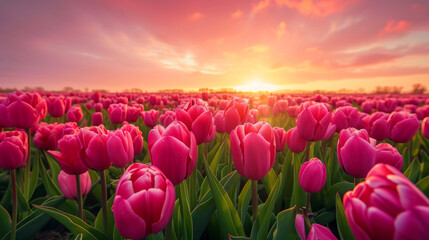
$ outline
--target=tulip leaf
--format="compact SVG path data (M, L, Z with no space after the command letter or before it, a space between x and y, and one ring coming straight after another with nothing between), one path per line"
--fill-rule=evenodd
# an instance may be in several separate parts
M0 238L1 238L7 234L10 230L11 226L11 219L9 214L5 208L2 208L4 207L0 205L0 227L1 225L0 232Z
M84 238L84 237L83 233L81 233L77 235L74 239L75 240L83 240Z
M126 239L122 237L118 231L116 227L117 226L114 226L113 233L113 240L124 240Z
M281 212L277 215L277 228L274 232L274 240L291 239L299 239L295 229L295 215L296 207L292 207Z
M336 193L339 193L341 198L347 191L349 191L353 190L354 186L354 184L349 182L343 181L336 183L328 188L328 191L326 195L325 196L325 204L326 202L325 208L329 210L334 209L335 207L335 199Z
M150 240L164 240L164 236L163 236L162 232L160 232L156 234L151 234L147 236L147 239Z
M193 225L193 235L194 239L200 239L201 236L206 228L206 227L210 220L211 215L212 216L216 209L212 192L208 191L202 198L195 208L191 213ZM233 171L222 179L221 179L220 183L227 192L235 182L241 178L237 171Z
M37 209L26 217L19 222L18 221L17 228L16 237L23 240L30 239L46 225L51 218L51 217L47 215L42 211ZM57 207L66 200L64 197L56 196L48 199L41 204L44 206ZM10 232L1 239L3 240L10 239Z
M179 186L180 190L180 204L182 216L183 221L181 226L183 227L183 235L184 239L193 239L192 234L193 236L192 223L192 219L190 211L188 196L187 182L183 181Z
M355 239L348 222L342 202L340 197L338 193L337 192L336 199L336 216L337 226L340 238L343 240L351 240Z
M427 176L429 176L429 158L428 154L424 151L422 151L421 154L421 158L420 158L422 162L421 165L421 178L423 178Z
M242 223L244 224L245 222L246 215L248 210L251 198L252 193L251 188L251 182L253 182L249 179L246 183L241 192L238 198L238 212Z
M299 182L299 173L301 165L299 159L294 154L293 157L293 169L294 167L293 176L294 176L293 187L291 202L290 207L296 206L298 209L306 205L306 192L300 187Z
M109 231L107 234L110 239L114 238L113 237L113 226L115 226L114 216L112 211L111 209L113 205L115 195L112 195L108 201L107 202L107 211L108 227ZM100 209L95 219L94 227L100 231L101 232L105 231L104 230L102 209L100 207Z
M284 198L284 193L287 187L286 185L288 176L287 175L290 170L291 165L290 162L292 154L292 152L290 151L288 151L283 162L282 168L281 169L282 179L280 188L280 192L277 198L276 203L276 212L279 212L282 208L280 209L281 205L282 207L282 202Z
M267 194L269 195L274 187L277 178L276 173L275 173L273 168L270 169L270 170L264 178L262 178L262 181L265 187Z
M278 196L281 191L281 184L283 175L281 173L277 179L277 180L273 189L269 195L260 212L256 220L253 225L251 233L251 238L254 239L265 239L267 236L269 230L269 226L271 218L272 213Z
M404 173L405 176L411 181L415 183L417 181L420 171L420 165L418 160L416 159L415 158L409 166Z
M225 190L216 178L213 173L210 169L208 165L207 161L203 161L204 163L205 170L207 173L208 181L214 197L216 208L218 211L218 217L223 220L219 222L224 228L227 232L229 234L237 236L244 236L244 231L242 223L234 206L228 195Z
M40 169L39 173L40 173L43 183L47 193L51 196L59 195L63 195L62 194L57 184L56 186L53 180L47 173L47 171L45 167L42 162L43 161L38 161L38 162Z
M52 179L56 185L56 186L60 186L58 184L58 176L61 170L61 169L57 161L50 155L45 151L43 149L43 152L47 161L49 165L49 170L51 174Z
M55 208L46 206L42 206L34 205L34 207L41 210L52 217L58 221L71 231L72 233L77 235L82 232L83 236L83 239L95 239L93 240L102 239L108 239L106 235L103 233L87 224L79 218L75 216L61 211Z
M207 159L212 159L210 164L210 168L212 172L215 172L216 168L217 164L218 166L219 161L223 155L224 149L224 143L222 143L216 152L216 154L212 157L214 158L209 158Z
M428 198L429 196L429 176L427 176L425 177L416 183L416 185Z
M39 178L39 164L35 163L37 164L34 164L32 169L31 172L29 187L29 191L25 194L27 201L29 201L33 195L37 185ZM40 155L38 152L37 157L39 160L36 159L36 161L40 161Z
M324 211L322 212L317 214L314 218L315 222L316 222L321 225L326 225L335 220L336 218L336 214L337 213L328 211Z
M30 206L29 208L28 202L25 198L20 188L17 188L18 205L18 211L22 211L25 212L30 210Z

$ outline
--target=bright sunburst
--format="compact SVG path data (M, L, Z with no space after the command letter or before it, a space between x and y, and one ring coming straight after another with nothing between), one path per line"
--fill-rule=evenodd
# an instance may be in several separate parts
M233 88L239 91L248 92L271 91L269 92L280 90L280 86L263 82L259 80L254 80L254 81L241 85L235 87Z

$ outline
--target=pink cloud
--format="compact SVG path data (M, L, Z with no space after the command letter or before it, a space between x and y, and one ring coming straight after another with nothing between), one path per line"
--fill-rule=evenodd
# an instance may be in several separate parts
M384 27L377 36L381 37L388 34L395 33L403 32L411 28L411 22L402 20L400 21L393 20L389 20Z
M355 2L355 0L276 0L277 6L285 6L297 10L301 13L305 15L316 16L325 16L339 12L340 12L345 8Z

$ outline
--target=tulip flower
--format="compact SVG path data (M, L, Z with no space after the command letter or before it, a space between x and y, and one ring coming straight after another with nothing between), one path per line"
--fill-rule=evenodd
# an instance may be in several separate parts
M166 128L164 128L160 125L155 126L149 133L148 138L148 147L152 164L160 169L174 185L177 185L185 179L190 176L194 169L198 157L198 153L195 136L192 132L189 131L184 123L177 121L172 123Z
M281 152L283 151L286 144L286 141L287 135L284 129L283 128L275 127L274 126L273 130L276 142L276 152Z
M146 111L142 112L142 117L144 122L147 127L154 127L156 124L158 119L159 111L152 109L150 111Z
M108 155L113 165L119 168L122 168L133 161L134 155L134 151L133 142L131 136L129 132L119 129L109 133L108 138L106 143L107 145Z
M167 225L171 218L174 210L175 200L175 190L173 185L169 179L155 166L136 163L126 169L126 170L119 180L117 185L116 192L112 209L114 216L116 227L118 231L124 238L141 239L150 234L155 234L161 231Z
M76 105L76 106L71 107L67 113L67 120L70 122L80 122L82 120L83 116L83 114L80 105Z
M374 166L375 162L375 156L376 152L375 147L375 141L371 141L366 130L357 130L353 128L350 128L341 130L339 137L337 148L337 153L338 159L340 166L344 171L350 175L355 178L361 178L365 177L369 170Z
M103 104L99 102L100 103L95 103L93 107L94 107L95 112L101 112L103 108Z
M94 112L92 115L92 124L95 126L99 126L97 125L103 124L103 114L100 112Z
M11 127L12 125L9 120L7 116L8 116L7 110L7 106L0 101L0 116L4 116L2 117L0 117L0 129L5 128Z
M45 100L36 92L29 92L25 93L20 91L16 91L9 94L7 98L4 100L3 104L7 106L7 112L8 120L14 127L24 129L28 129L35 125L39 122L46 116L47 110L47 105Z
M127 105L121 103L119 104L111 104L108 109L108 112L110 120L113 124L119 124L126 120L127 112Z
M302 107L303 109L299 115L296 121L296 126L301 137L307 141L318 141L322 139L326 133L331 119L331 114L325 105L320 103L316 103L307 107L303 104Z
M82 174L88 170L88 167L84 163L79 157L79 143L77 137L74 135L66 135L58 141L58 146L61 151L53 151L49 150L48 152L57 160L60 166L63 171L69 174Z
M359 118L359 111L356 107L344 106L346 107L341 107L334 110L332 117L332 123L336 125L336 131L338 132L343 129L345 129L351 127L357 127L357 125Z
M387 124L387 120L389 116L388 114L381 112L377 112L363 118L365 128L368 132L370 137L375 139L378 141L382 141L389 137L390 133Z
M218 133L223 133L227 130L225 130L225 126L224 111L222 110L218 110L215 115L214 118L214 124Z
M79 128L76 122L70 122L63 124L63 126L61 131L57 136L57 140L60 140L63 136L68 135L72 135L78 132L79 130Z
M224 116L225 120L225 129L227 133L229 133L237 127L238 125L243 124L247 121L247 116L249 111L248 108L248 103L246 100L242 99L234 99L229 102L229 103L225 110Z
M97 127L88 127L81 129L76 135L79 142L79 151L80 157L87 167L94 170L98 171L102 171L109 168L111 164L108 154L107 149L107 144L108 134L106 129L101 125Z
M294 128L289 129L286 133L286 140L288 147L292 152L299 153L304 151L307 143L299 134L295 126Z
M299 183L300 185L303 190L309 193L315 193L320 191L323 187L325 183L327 174L326 167L320 160L316 158L312 158L301 166L299 173Z
M129 122L137 122L141 114L141 109L137 107L128 106L127 108L126 121Z
M56 150L58 147L58 136L61 132L64 126L64 124L52 123L54 124L48 124L43 122L38 124L34 139L33 139L35 146L36 146L41 149L46 150Z
M46 98L47 102L47 107L49 114L53 117L57 117L55 118L62 117L65 113L65 107L66 101L64 96L62 95L61 95L57 97L53 96Z
M425 138L429 138L429 117L427 117L423 119L422 124L421 130L422 134Z
M25 167L28 151L28 138L26 133L22 131L10 131L6 132L2 131L0 134L0 168L3 169L12 170L21 167Z
M129 124L125 122L121 128L122 131L125 131L130 133L132 141L133 141L133 149L134 155L137 155L141 153L143 149L143 138L142 133L138 127L132 124Z
M398 152L396 148L387 143L381 143L376 146L376 154L375 163L385 163L393 166L399 170L401 170L403 163L403 159L402 155Z
M176 117L175 112L168 110L163 114L159 117L159 119L160 123L166 128L170 124L176 120Z
M395 142L400 143L404 143L410 141L415 134L418 130L420 126L419 120L417 118L415 114L411 114L403 111L404 112L395 112L391 113L387 121L388 128L390 131L390 139Z
M91 97L92 97L92 98L95 103L99 103L101 100L101 94L98 92L94 92Z
M77 200L78 197L78 193L76 181L76 176L73 174L69 174L64 171L61 171L58 176L58 183L63 194L66 198L73 200ZM79 175L81 192L82 196L85 196L90 192L91 188L91 179L88 171L85 172Z
M178 108L175 113L177 120L182 122L186 125L188 129L194 133L196 139L197 145L207 142L211 142L214 138L216 129L212 115L207 108L203 105L194 105L188 109L184 109Z
M262 104L258 106L258 114L259 114L263 117L269 117L270 113L270 110L268 105Z
M387 164L380 163L373 167L366 177L365 181L358 184L353 190L346 193L343 198L344 207L346 216L354 236L357 240L364 239L427 239L427 230L429 227L429 199L406 177L398 170L394 167Z
M329 228L323 226L319 224L315 223L312 224L307 238L306 235L304 218L302 214L297 214L296 216L295 223L295 227L299 235L302 240L335 240L337 239L332 233Z
M290 117L293 118L297 117L300 112L300 106L290 106L287 108L287 112Z

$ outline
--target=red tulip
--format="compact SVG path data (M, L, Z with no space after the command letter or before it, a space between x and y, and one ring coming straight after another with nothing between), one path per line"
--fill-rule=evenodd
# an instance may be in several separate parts
M175 190L173 185L159 169L152 165L147 165L139 163L135 163L128 168L119 180L117 185L116 192L112 209L114 215L115 223L119 233L126 238L137 239L141 239L150 234L155 234L161 231L167 225L171 218L174 210L175 202Z
M339 137L337 148L337 153L338 159L340 166L344 171L350 175L355 178L361 178L365 177L368 172L375 164L375 158L376 154L375 145L375 141L371 141L366 130L357 130L353 128L349 128L341 130Z
M133 141L129 132L119 129L109 133L107 141L107 145L108 155L113 165L119 168L122 168L133 161L134 155Z
M57 160L62 170L69 174L82 174L88 170L88 167L84 163L79 157L79 141L75 135L66 135L58 141L58 144L60 151L53 151L49 150L48 152Z
M0 168L3 169L11 170L15 169L19 167L24 167L26 162L28 151L28 137L26 133L22 131L13 131L3 132L3 130L0 134Z
M76 105L76 106L71 107L67 113L67 118L69 122L80 122L82 120L83 116L83 114L80 105Z
M303 190L309 193L315 193L320 191L323 187L325 183L327 174L326 167L320 160L316 158L312 158L301 166L299 173L299 183L300 185Z
M76 200L78 195L77 190L76 177L73 173L72 175L68 174L64 171L61 171L58 176L58 183L62 192L65 197L72 200ZM85 196L90 192L91 188L91 179L88 171L87 171L79 175L80 180L80 184L81 192L82 196Z
M138 127L132 124L129 124L125 122L121 128L121 130L125 131L130 133L133 143L133 147L134 155L137 155L141 153L143 149L143 138L142 133Z
M324 104L314 104L307 107L306 108L304 104L302 105L303 109L296 120L296 126L301 137L307 141L318 141L322 139L326 133L327 130L330 123L331 118L331 114L328 110Z
M259 122L253 125L249 123L237 126L231 133L230 139L231 145L231 151L234 164L238 172L243 176L252 180L258 180L263 178L268 172L274 164L276 153L276 143L273 130L269 124L264 122Z
M26 129L30 128L35 125L39 122L46 116L47 110L47 106L46 102L38 93L34 92L30 92L26 93L20 91L16 91L9 94L7 99L3 102L7 107L8 120L13 126L17 128Z
M155 126L149 133L148 138L148 147L152 164L160 169L171 181L175 186L181 182L186 178L190 176L194 169L197 160L198 152L196 142L195 135L187 129L184 123L177 121L172 123L165 129L160 125Z
M307 143L299 134L297 129L296 128L289 129L286 133L286 140L288 147L292 152L299 153L304 151L306 147L306 143Z
M83 128L77 133L77 137L79 142L79 150L80 158L85 164L88 168L99 171L102 171L109 168L111 164L108 154L107 149L107 137L108 139L107 131L102 124L96 127L95 126Z

